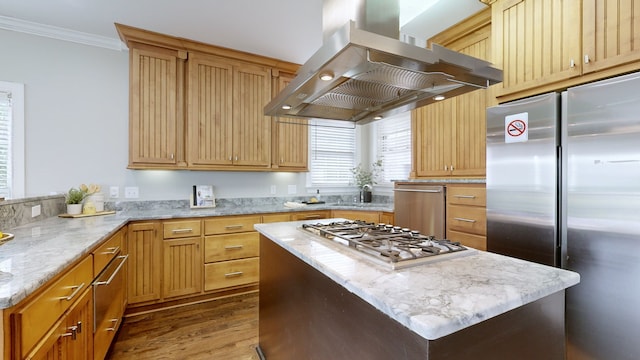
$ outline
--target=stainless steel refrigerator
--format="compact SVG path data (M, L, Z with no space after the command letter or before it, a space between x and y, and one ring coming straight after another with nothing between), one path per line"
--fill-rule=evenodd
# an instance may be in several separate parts
M581 275L581 283L567 290L566 298L567 359L640 359L640 353L640 228L640 72L567 89L564 93L551 93L500 105L487 109L487 249L494 252L576 271Z

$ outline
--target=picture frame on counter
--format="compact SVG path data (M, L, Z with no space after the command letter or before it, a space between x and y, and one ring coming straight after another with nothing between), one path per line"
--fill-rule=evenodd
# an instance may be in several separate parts
M192 192L190 198L190 208L215 208L215 197L213 191L213 186L209 185L192 185Z

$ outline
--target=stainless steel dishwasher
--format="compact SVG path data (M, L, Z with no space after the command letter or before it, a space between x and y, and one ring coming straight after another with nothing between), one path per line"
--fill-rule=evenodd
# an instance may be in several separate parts
M394 186L394 209L395 225L414 230L418 230L421 234L434 236L438 239L445 239L445 187L443 186L411 182L397 182Z

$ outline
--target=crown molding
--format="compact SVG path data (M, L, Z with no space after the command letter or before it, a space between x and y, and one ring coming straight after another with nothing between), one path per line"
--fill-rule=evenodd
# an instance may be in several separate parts
M2 29L19 32L61 40L119 51L128 50L119 39L112 38L76 31L54 26L47 25L18 19L0 15L0 29Z

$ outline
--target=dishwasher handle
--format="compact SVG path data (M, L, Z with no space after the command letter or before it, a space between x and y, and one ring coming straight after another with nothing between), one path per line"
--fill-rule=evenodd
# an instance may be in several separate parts
M410 192L429 193L440 193L443 191L440 189L435 190L425 189L394 189L395 192Z

